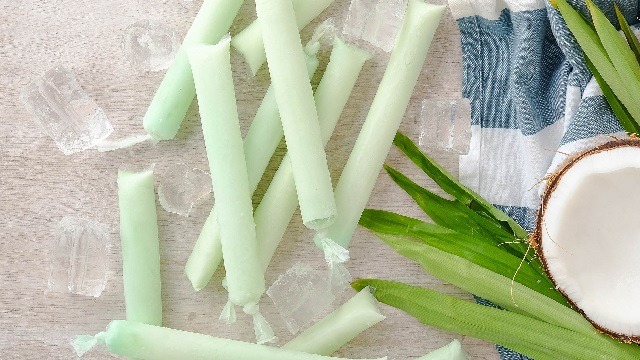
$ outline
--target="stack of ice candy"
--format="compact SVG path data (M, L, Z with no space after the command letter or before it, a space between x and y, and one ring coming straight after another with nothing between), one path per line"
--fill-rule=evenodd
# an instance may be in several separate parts
M264 274L298 205L305 225L316 232L315 243L323 252L332 275L329 283L323 283L307 269L295 268L268 291L279 307L288 307L289 328L294 332L307 325L304 313L318 314L306 304L287 303L286 294L301 279L314 282L310 289L327 295L326 303L333 301L331 290L349 278L343 263L349 259L348 246L408 105L445 6L427 4L420 0L393 1L392 21L387 22L387 1L376 2L373 16L360 14L364 1L353 0L347 24L373 23L374 30L361 30L372 42L380 42L380 35L397 26L398 34L384 47L394 48L370 109L334 193L324 150L363 66L370 54L335 37L329 63L314 94L309 80L318 67L317 55L323 33L316 33L304 47L298 31L330 5L334 0L256 0L257 20L232 39L226 35L244 1L240 0L205 0L156 93L142 122L151 140L170 140L175 136L195 95L206 100L198 103L216 203L187 262L185 272L197 292L207 284L223 258L229 299L220 317L229 322L235 321L237 305L253 319L257 345L162 328L162 316L159 241L152 170L118 172L118 186L126 321L113 321L107 331L94 336L79 336L74 345L79 355L101 341L115 354L140 359L323 359L355 336L383 319L370 292L364 290L280 349L258 345L277 340L257 305L265 290ZM40 120L52 114L67 132L50 132L62 149L82 150L107 137L111 130L102 111L82 93L74 79L70 91L49 76L46 83L33 85L24 97L42 99L34 109ZM244 56L254 73L267 62L272 82L243 142L241 137L230 60L232 46ZM253 211L251 198L281 137L285 138L288 151L259 206ZM195 176L189 192L160 191L164 207L181 214L188 213L193 193L207 192L201 181L205 177ZM74 134L86 134L80 144L66 145ZM83 119L102 125L99 131L84 128ZM192 176L188 169L181 169L179 175ZM60 105L71 103L70 109Z

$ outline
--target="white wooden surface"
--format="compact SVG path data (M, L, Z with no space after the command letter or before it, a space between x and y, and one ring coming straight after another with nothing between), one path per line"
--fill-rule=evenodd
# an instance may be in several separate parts
M19 92L28 82L56 64L62 64L75 72L86 91L106 110L115 129L114 138L142 132L140 120L163 74L140 74L131 69L121 50L123 30L138 19L150 19L162 22L184 34L198 9L181 7L179 0L0 0L0 359L73 359L69 339L77 333L90 334L102 330L110 320L125 317L121 276L116 180L117 169L123 164L145 166L155 162L157 178L173 163L181 162L207 170L207 165L196 107L192 107L176 139L154 146L144 145L118 152L102 153L92 150L71 156L64 156L49 138L40 133L19 100ZM167 213L158 205L161 245L164 315L166 326L220 336L250 341L253 336L249 318L243 318L231 327L216 320L226 298L220 285L221 273L216 274L213 283L199 293L194 293L183 273L183 266L213 201L211 197L196 206L191 216L186 218ZM101 297L96 299L73 295L46 293L52 227L66 214L97 219L110 227L113 243L110 265L113 275ZM457 336L422 325L408 315L383 305L387 319L340 350L337 355L348 357L375 357L386 355L396 359L413 358L447 343ZM437 96L457 97L461 87L460 40L456 24L448 11L439 28L403 126L404 130L416 139L415 117L421 98ZM370 234L359 229L353 242L349 267L355 277L381 277L433 288L465 298L469 295L424 273L417 265L395 253ZM379 56L368 64L346 109L328 151L334 182L346 160L367 110L386 61L386 56ZM322 258L296 215L266 277L269 285L284 271L299 260L323 267ZM392 210L413 216L422 216L415 204L382 173L369 203L370 207ZM263 68L257 78L236 80L240 115L245 130L268 84L268 72ZM498 359L494 347L481 341L464 337L463 345L473 359ZM261 307L283 343L291 337L269 299L265 297ZM253 2L247 0L231 32L235 34L255 18ZM413 166L392 149L388 162L426 183ZM335 17L340 26L348 6L348 0L337 0L320 18ZM457 158L435 155L450 170L457 174ZM86 355L87 360L111 358L105 350L99 349ZM312 26L303 31L303 41L309 37ZM258 198L266 187L264 182L258 191Z

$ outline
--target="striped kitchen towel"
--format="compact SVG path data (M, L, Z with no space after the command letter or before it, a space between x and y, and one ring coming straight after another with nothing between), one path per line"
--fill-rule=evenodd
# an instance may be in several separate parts
M470 153L460 158L460 180L493 203L499 206L529 231L533 228L545 176L553 171L570 155L616 137L625 136L595 81L585 66L581 51L560 15L543 0L449 0L450 7L460 29L463 60L463 95L472 101L472 136ZM616 0L628 21L633 24L638 22L638 0ZM594 0L616 26L612 0ZM526 357L498 347L502 359L522 359ZM589 14L583 0L568 0L584 14Z

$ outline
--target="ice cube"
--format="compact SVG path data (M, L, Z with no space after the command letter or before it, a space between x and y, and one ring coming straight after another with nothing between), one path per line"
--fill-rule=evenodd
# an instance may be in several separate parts
M56 143L59 148L66 156L88 149L109 136L114 131L105 113L84 91L73 73L61 66L56 66L48 71L40 78L29 84L21 93L21 100L32 115L35 121Z
M420 125L419 146L425 149L440 151L452 152L461 155L468 154L471 135L471 107L470 100L465 98L455 99L450 99L428 98L423 101L420 117Z
M270 288L266 292L273 302L284 321L289 331L294 334L298 332L309 324L333 303L335 296L332 291L330 281L327 273L314 270L310 265L298 262L277 279Z
M96 221L74 217L65 217L57 225L54 230L54 248L52 254L48 287L51 291L64 293L69 292L76 294L95 297L99 297L104 289L108 278L108 257L110 246L110 238L107 226Z
M366 25L364 29L362 39L387 52L391 51L395 45L396 39L401 28L405 12L408 5L408 0L379 0L374 10L370 21Z
M192 168L182 164L172 166L162 177L158 189L158 195L160 204L166 211L183 216L188 216L192 208L197 201L204 197L212 191L212 184L210 175L201 170Z
M343 29L343 33L350 36L361 39L366 25L370 20L373 15L374 10L378 0L352 0L349 7L346 17Z
M398 34L401 28L405 12L408 4L408 0L352 0L347 15L343 29L343 33L357 38L360 38L389 53L393 48Z
M126 57L133 67L143 72L154 72L168 69L176 55L180 47L180 38L176 31L160 24L147 20L141 20L131 25L125 30L125 34L123 42L123 49Z

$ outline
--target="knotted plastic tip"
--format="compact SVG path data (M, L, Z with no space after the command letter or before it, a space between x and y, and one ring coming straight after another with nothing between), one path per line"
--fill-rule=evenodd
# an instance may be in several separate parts
M330 274L331 287L336 290L342 289L349 286L349 284L352 278L348 270L343 264L350 260L349 251L328 237L317 237L316 240L323 251L326 263L327 263Z
M271 343L275 343L279 340L275 335L269 323L260 312L258 304L251 304L244 306L243 311L247 314L253 317L254 332L256 337L256 342L259 344Z

